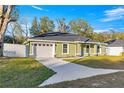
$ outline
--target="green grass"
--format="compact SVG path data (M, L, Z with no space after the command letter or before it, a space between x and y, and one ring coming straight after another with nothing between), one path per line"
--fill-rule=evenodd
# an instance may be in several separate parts
M61 82L56 84L46 86L44 87L53 88L124 88L124 72L118 72L116 73L108 74L95 76L87 78L80 79L76 80ZM122 56L115 56L117 57L113 56L91 56L93 57L77 58L73 58L63 59L66 61L72 62L74 63L83 65L95 68L100 68L117 69L124 69L124 57Z
M91 67L96 68L102 68L117 69L124 69L124 57L122 56L90 56L92 57L79 58L65 59L63 60L67 61L79 64Z
M55 84L46 86L43 87L48 88L124 88L124 72L117 72L117 73L102 75L92 77L80 79L77 80L67 81Z
M47 68L41 64L39 63L35 60L31 58L0 58L0 87L12 87L16 88L16 87L20 88L25 87L23 88L28 87L28 88L35 87L39 87L37 86L43 82L43 81L47 79L54 74L56 73L51 70Z

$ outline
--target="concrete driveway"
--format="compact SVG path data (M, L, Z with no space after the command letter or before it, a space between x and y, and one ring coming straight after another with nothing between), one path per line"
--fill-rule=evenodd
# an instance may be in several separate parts
M37 60L44 65L49 68L56 72L57 73L42 83L42 84L38 87L43 86L56 83L64 81L68 81L73 80L84 78L90 77L98 75L113 73L118 72L123 70L117 70L107 69L103 69L93 68L81 65L75 64L70 62L66 62L61 59L53 58L38 58Z

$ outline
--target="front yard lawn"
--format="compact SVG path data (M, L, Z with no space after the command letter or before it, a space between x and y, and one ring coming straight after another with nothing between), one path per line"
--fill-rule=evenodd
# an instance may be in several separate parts
M118 72L116 73L111 74L96 76L87 78L76 80L71 81L67 81L56 84L45 86L43 87L52 88L124 88L124 72Z
M79 58L73 59L75 58L69 59L65 59L63 60L75 63L82 65L83 65L95 68L100 68L115 69L124 69L124 57L122 56L90 56L92 57Z
M47 79L55 73L51 70L47 68L41 64L39 63L35 60L31 58L0 58L0 87L24 87L22 88L27 87L39 87L37 86L43 82L43 81Z

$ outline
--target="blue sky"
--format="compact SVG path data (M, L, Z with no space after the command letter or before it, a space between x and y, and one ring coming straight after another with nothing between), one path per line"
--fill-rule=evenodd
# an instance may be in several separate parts
M124 6L114 5L88 5L90 6L86 5L44 5L38 6L32 5L28 6L24 5L26 6L17 6L19 10L20 14L20 20L23 17L28 17L29 23L29 25L31 25L32 19L35 17L39 18L43 16L48 16L50 19L55 21L57 17L58 18L66 18L66 23L67 23L71 20L79 18L81 18L85 20L93 27L95 32L98 32L107 31L111 29L114 29L121 32L124 31ZM56 22L55 23L56 25Z

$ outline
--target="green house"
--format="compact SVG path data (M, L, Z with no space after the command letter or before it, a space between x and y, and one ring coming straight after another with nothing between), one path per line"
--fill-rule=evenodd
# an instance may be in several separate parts
M30 56L41 57L77 57L90 56L94 56L105 55L106 51L106 45L105 43L97 42L94 40L88 38L82 37L81 37L78 35L69 33L55 32L51 32L49 33L48 33L32 37L27 40L30 48L29 49L30 53L29 51Z

